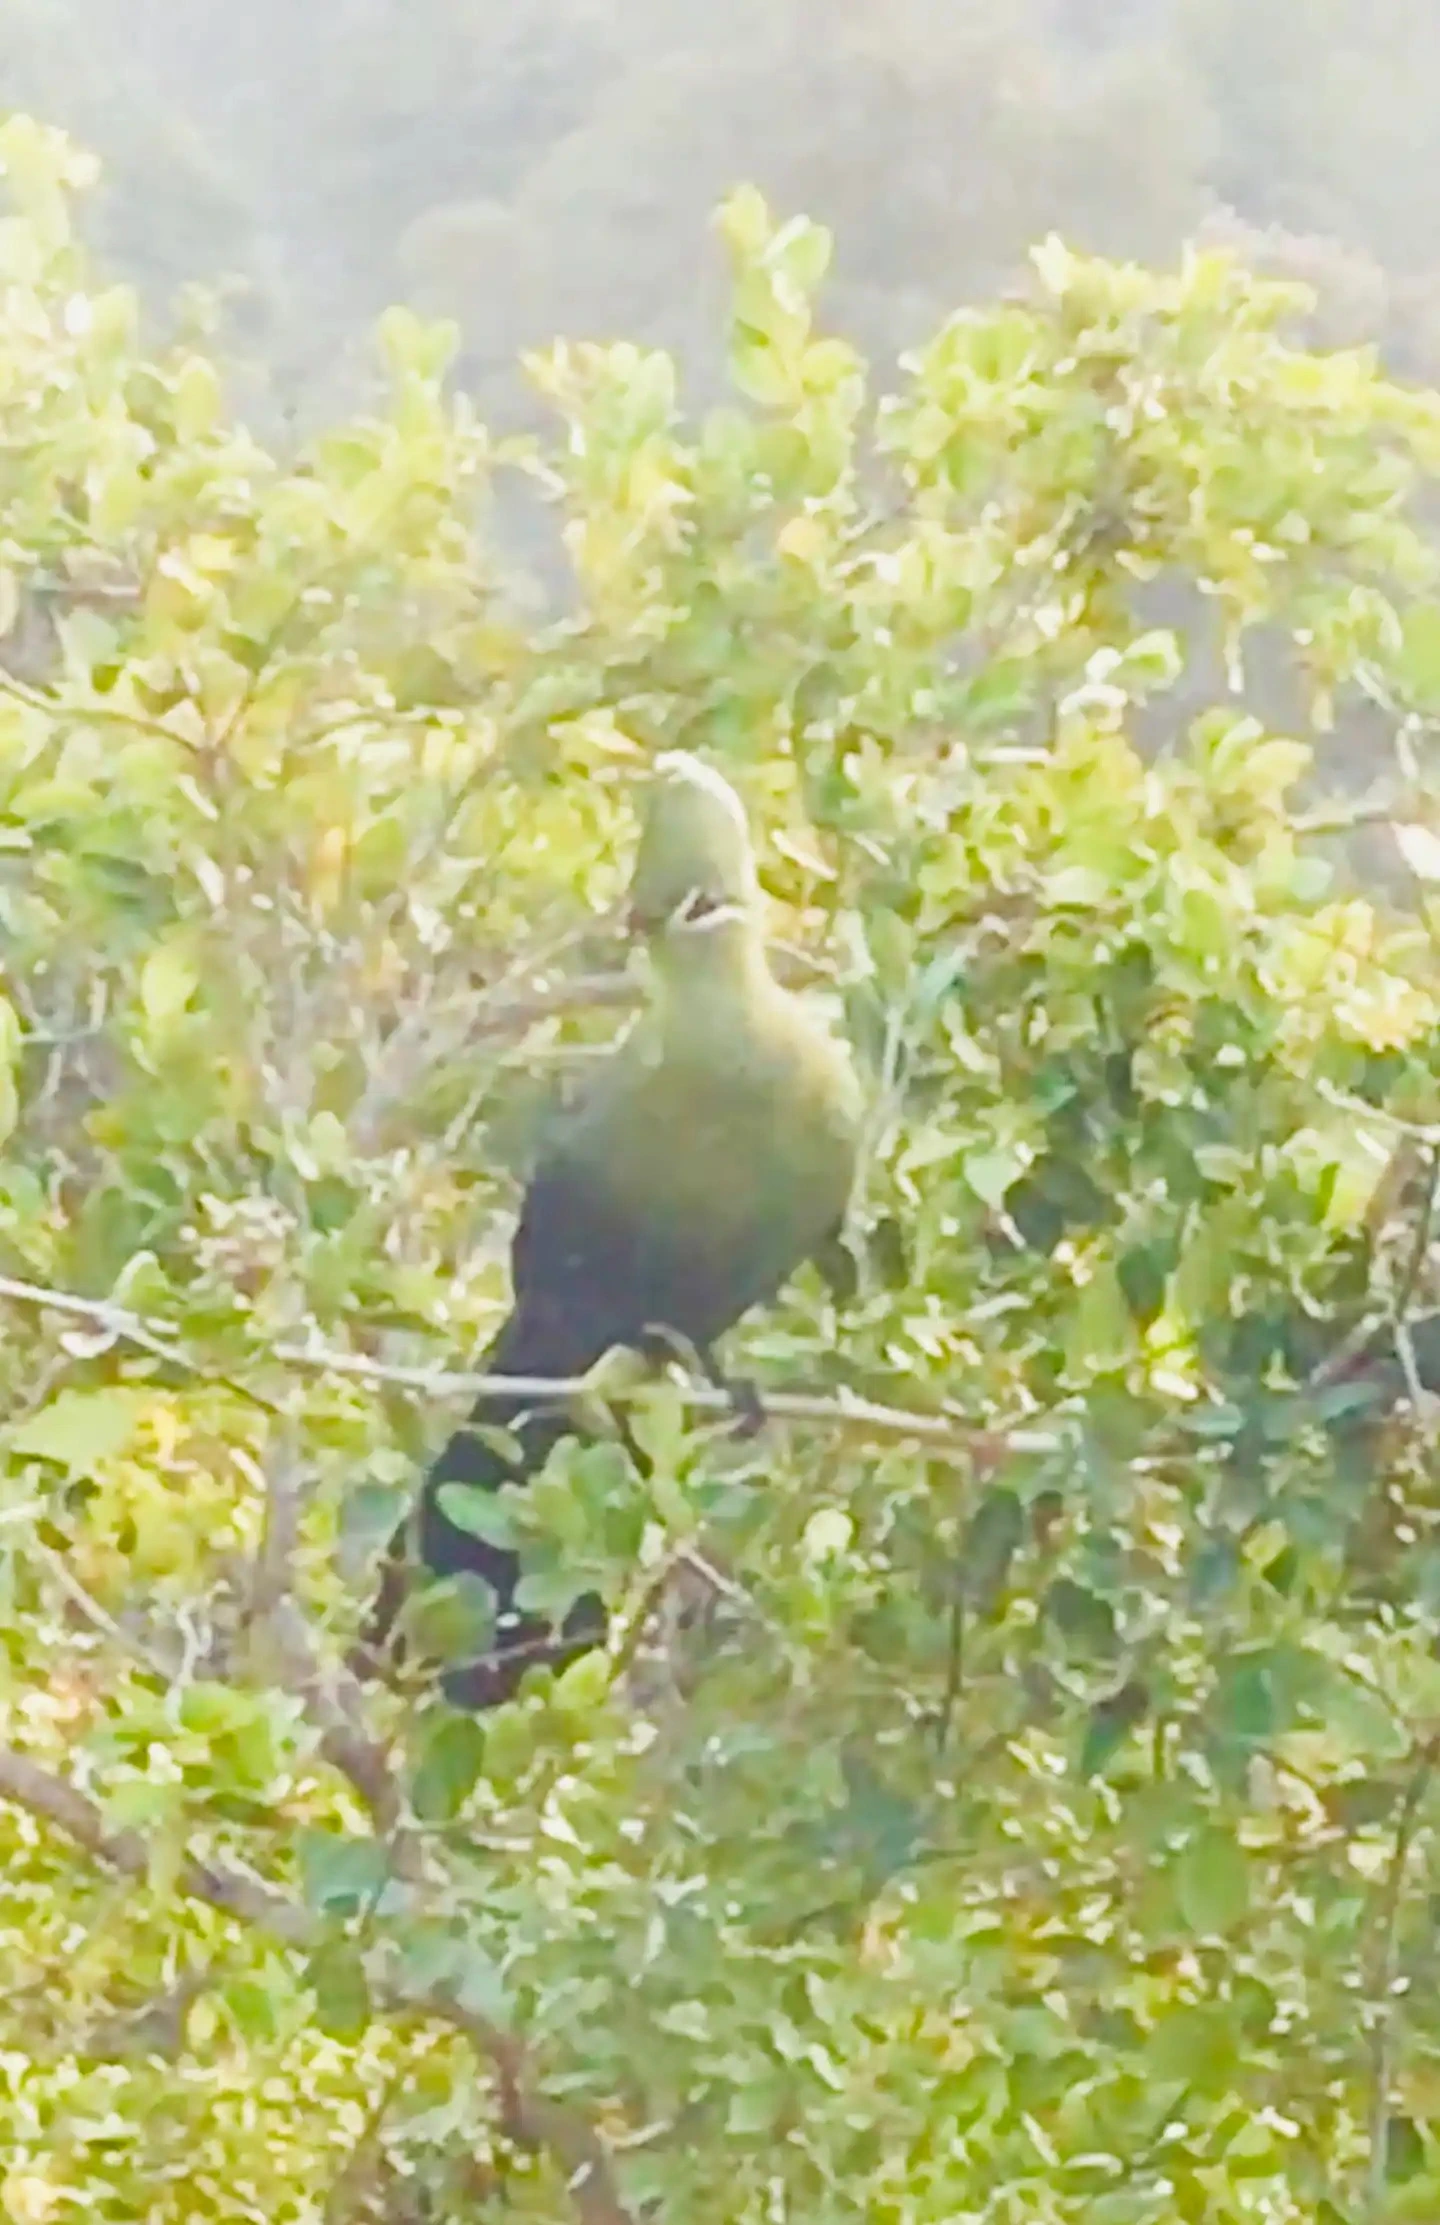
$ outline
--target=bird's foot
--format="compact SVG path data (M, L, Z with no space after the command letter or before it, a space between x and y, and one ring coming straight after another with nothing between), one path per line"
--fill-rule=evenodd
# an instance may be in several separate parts
M752 1379L727 1375L711 1347L699 1347L697 1355L709 1383L726 1395L735 1419L735 1434L742 1439L751 1439L763 1429L766 1419L765 1411L758 1387Z
M760 1391L753 1380L746 1378L725 1378L720 1386L726 1391L735 1419L735 1435L743 1440L752 1439L763 1430L767 1417Z

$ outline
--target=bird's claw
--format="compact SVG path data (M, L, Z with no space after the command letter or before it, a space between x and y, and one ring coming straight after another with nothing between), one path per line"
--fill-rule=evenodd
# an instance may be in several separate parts
M735 1418L735 1434L742 1439L751 1439L763 1430L767 1418L761 1394L753 1380L746 1378L733 1379L727 1378L722 1386L728 1395Z

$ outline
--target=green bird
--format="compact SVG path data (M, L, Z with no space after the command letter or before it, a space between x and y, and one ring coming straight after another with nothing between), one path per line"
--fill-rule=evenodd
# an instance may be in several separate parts
M630 925L649 953L650 997L583 1095L550 1135L526 1190L511 1252L513 1309L481 1363L490 1374L562 1379L582 1376L613 1346L631 1347L653 1359L672 1358L679 1339L719 1382L715 1343L751 1308L771 1300L803 1261L813 1258L838 1292L854 1275L841 1238L856 1170L864 1099L850 1052L807 1003L777 982L768 963L754 850L740 798L718 773L687 752L657 758L631 885ZM445 1690L454 1704L483 1709L509 1696L532 1661L565 1662L604 1638L604 1609L593 1596L580 1600L558 1635L515 1608L518 1557L455 1526L440 1507L441 1487L454 1482L489 1489L524 1480L577 1425L565 1406L486 1397L475 1406L471 1424L508 1431L520 1454L510 1459L471 1427L456 1432L427 1475L420 1497L418 1556L432 1580L471 1570L497 1595L497 1628L487 1657L448 1674ZM383 1645L403 1594L393 1562L368 1638Z

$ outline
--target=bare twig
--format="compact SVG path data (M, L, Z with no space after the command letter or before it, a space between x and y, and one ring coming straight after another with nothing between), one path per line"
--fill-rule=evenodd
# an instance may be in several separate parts
M1422 1274L1429 1249L1440 1170L1440 1147L1426 1146L1425 1187L1406 1266L1396 1290L1392 1309L1394 1340L1411 1402L1417 1414L1423 1414L1430 1396L1421 1380L1408 1316L1410 1304Z
M632 2214L621 2198L606 2147L598 2132L578 2112L535 2089L524 2041L437 1990L419 1991L382 1972L373 1989L381 2006L404 2013L420 2012L464 2036L496 2073L507 2135L518 2145L548 2152L562 2170L580 2225L636 2225ZM0 1744L0 1798L55 1827L93 1858L140 1882L150 1875L151 1849L140 1832L109 1829L99 1808L81 1791L9 1747ZM301 1952L312 1950L325 1935L301 1908L238 1871L188 1857L178 1872L178 1890Z
M280 1684L302 1702L308 1719L319 1730L322 1755L345 1777L359 1795L401 1873L415 1879L421 1872L419 1849L404 1833L405 1805L383 1749L365 1730L365 1705L358 1683L345 1669L323 1669L312 1647L305 1622L293 1599L293 1564L301 1493L299 1466L293 1445L278 1448L264 1476L266 1508L264 1530L252 1572L247 1616L258 1643L272 1652Z
M301 1493L299 1472L293 1445L276 1447L264 1470L265 1512L261 1541L252 1567L247 1611L252 1620L269 1621L291 1593L294 1554L297 1541Z
M37 1539L33 1547L61 1591L93 1628L106 1637L162 1684L167 1684L173 1679L174 1667L144 1646L140 1640L122 1627L77 1579L62 1556Z
M1411 1121L1382 1107L1355 1096L1323 1078L1316 1078L1313 1083L1316 1093L1335 1107L1360 1120L1377 1124L1396 1134L1409 1137L1430 1145L1440 1145L1440 1123L1423 1123Z
M1348 808L1339 807L1318 809L1312 812L1299 814L1292 823L1293 832L1304 836L1321 837L1342 834L1368 826L1393 826L1398 809L1394 802L1371 801L1357 803Z
M1370 2088L1368 2118L1368 2152L1364 2215L1378 2221L1386 2208L1390 2087L1393 2075L1395 1992L1397 1977L1397 1933L1406 1872L1423 1801L1431 1785L1440 1753L1440 1738L1430 1738L1422 1748L1400 1804L1391 1859L1384 1878L1378 1914L1378 1943L1371 1989L1373 2021L1370 2036Z
M840 1393L833 1396L777 1391L763 1396L765 1417L874 1441L911 1445L937 1458L992 1464L1009 1453L1056 1451L1062 1441L1055 1433L1018 1428L989 1431L959 1422L953 1415L917 1413ZM477 1374L391 1365L310 1342L283 1341L261 1349L259 1356L279 1365L412 1392L436 1400L528 1399L553 1404L594 1394L591 1379ZM114 1303L0 1276L0 1299L93 1321L125 1341L205 1375L204 1364L187 1358L168 1326L153 1324ZM697 1413L734 1414L732 1393L707 1384L684 1384L679 1391L686 1408ZM616 1386L605 1391L608 1402L622 1404L644 1398L644 1386Z
M175 1983L134 2008L105 2016L85 2034L82 2044L86 2053L118 2060L130 2055L158 2056L173 2061L183 2050L187 2013L197 2000L221 1982L214 1968L184 1973Z
M303 1703L308 1718L320 1732L320 1750L325 1759L346 1778L362 1800L379 1836L386 1840L397 1870L409 1879L419 1878L419 1849L404 1832L405 1806L385 1750L365 1729L365 1703L358 1681L345 1668L322 1668L312 1650L304 1623L292 1600L277 1601L268 1618L266 1634L275 1651L279 1682Z
M1344 1376L1348 1369L1373 1347L1391 1324L1387 1316L1379 1312L1368 1314L1355 1324L1305 1377L1305 1388L1313 1392L1324 1389Z
M0 1745L0 1797L53 1824L87 1853L125 1875L144 1881L150 1872L151 1850L140 1832L109 1829L98 1807L83 1793L6 1745ZM182 1863L177 1880L181 1892L301 1950L314 1943L314 1928L301 1910L244 1873L191 1858Z
M1402 1155L1406 1162L1404 1176L1392 1186L1399 1190L1414 1172L1416 1153L1424 1165L1424 1189L1407 1256L1387 1309L1364 1315L1309 1374L1306 1387L1316 1391L1339 1379L1386 1335L1393 1341L1409 1399L1418 1412L1423 1412L1431 1397L1420 1375L1410 1326L1410 1309L1429 1254L1440 1182L1440 1135L1426 1139L1417 1146L1413 1137L1407 1135L1392 1157L1391 1166ZM1392 1187L1388 1173L1385 1187Z
M88 1300L76 1294L0 1277L0 1297L10 1297L19 1303L44 1307L54 1312L91 1323L117 1341L123 1341L170 1364L189 1365L174 1340L174 1333L160 1324L150 1324L132 1310L107 1300Z
M111 725L165 740L193 753L201 746L195 740L161 721L116 705L54 697L21 681L8 671L0 667L0 693L7 694L49 719L75 725Z

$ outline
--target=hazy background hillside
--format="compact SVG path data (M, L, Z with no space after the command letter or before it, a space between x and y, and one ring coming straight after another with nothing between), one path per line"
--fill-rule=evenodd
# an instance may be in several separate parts
M524 408L516 351L564 331L672 344L703 387L718 356L718 263L706 222L720 191L747 175L783 210L804 209L837 229L832 317L883 362L959 299L1005 284L1034 237L1055 226L1079 246L1163 260L1191 233L1238 235L1255 259L1317 278L1326 292L1325 337L1377 336L1399 370L1440 377L1440 13L1431 0L862 0L376 0L247 0L8 0L0 27L0 100L65 125L105 158L108 185L94 216L98 243L159 310L186 281L228 281L225 344L248 408L272 436L287 420L302 428L353 397L372 316L394 298L461 319L464 380L507 422Z

